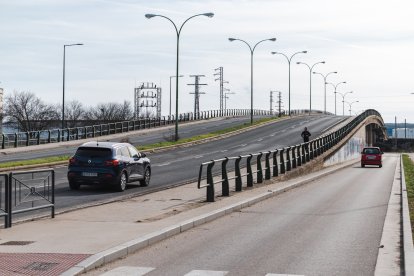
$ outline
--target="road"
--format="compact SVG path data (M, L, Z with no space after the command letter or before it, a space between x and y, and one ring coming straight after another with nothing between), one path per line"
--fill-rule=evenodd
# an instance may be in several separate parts
M156 153L149 155L152 165L152 178L149 187L140 187L136 184L128 185L127 190L122 193L116 192L109 188L105 188L94 186L81 186L80 190L74 191L69 190L66 176L67 172L67 167L63 166L55 168L56 177L55 194L57 211L59 211L93 205L101 202L119 200L124 197L142 194L165 188L169 186L195 181L198 173L199 167L201 163L212 159L218 159L227 156L235 156L269 150L283 147L300 143L301 141L300 133L305 125L309 128L313 136L311 137L316 137L329 127L344 119L343 117L327 116L320 115L316 116L311 116L299 117L273 123L269 125L263 126L255 130L248 131L235 136L185 148L179 148L163 152Z
M300 275L374 275L375 267L389 198L398 159L398 154L384 155L383 168L372 167L368 168L361 168L357 165L343 169L299 188L294 189L206 224L197 227L139 251L125 258L90 272L86 275L99 275L107 271L105 276L118 275L145 275L149 276L164 275L239 275L277 275L281 274ZM113 274L117 271L123 271L123 274Z
M209 133L250 122L250 117L229 117L225 119L216 119L200 121L194 124L182 123L179 127L179 136L182 138L186 138ZM15 161L39 158L53 156L69 155L74 153L77 147L59 147L38 151L32 151L36 146L30 147L30 151L17 153L6 155L0 153L1 158L0 163L3 162ZM165 141L174 134L174 126L168 128L164 127L158 128L150 132L144 130L128 136L131 144L136 145L146 145ZM270 116L256 116L255 119L265 118ZM103 136L102 138L97 138L107 141L107 137ZM109 140L110 141L119 141L121 138Z

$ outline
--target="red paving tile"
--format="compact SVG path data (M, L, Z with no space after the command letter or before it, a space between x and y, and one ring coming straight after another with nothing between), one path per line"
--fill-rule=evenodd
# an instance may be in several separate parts
M52 276L59 275L85 259L92 255L86 254L72 254L50 253L0 253L0 276L34 275L39 276Z

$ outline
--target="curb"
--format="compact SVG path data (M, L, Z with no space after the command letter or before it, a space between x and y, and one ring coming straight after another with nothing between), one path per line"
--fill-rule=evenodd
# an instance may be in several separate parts
M404 265L403 267L404 271L404 275L414 275L414 256L413 239L411 229L410 215L409 213L408 202L407 189L406 185L404 168L402 155L400 155L400 164L401 168L400 172L401 184L401 195L402 225L403 255Z
M344 164L319 174L294 182L290 186L273 190L257 195L249 199L244 200L219 209L209 213L202 215L196 217L151 233L139 238L130 241L93 255L61 274L62 276L79 275L86 272L124 257L148 246L180 233L229 214L242 209L290 190L296 188L333 173L346 167L353 165L359 161L352 160Z

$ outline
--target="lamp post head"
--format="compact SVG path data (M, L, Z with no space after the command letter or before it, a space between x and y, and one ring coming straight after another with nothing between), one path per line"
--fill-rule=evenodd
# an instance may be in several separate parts
M319 63L325 64L325 61L323 61Z
M302 64L302 62L296 62L296 64Z
M237 40L236 38L229 38L227 39L231 42Z
M274 55L275 54L280 54L277 52L272 52L270 53ZM414 93L410 93L413 94L414 94Z
M202 14L202 15L212 18L214 15L214 13L213 13L209 12L211 13L206 13Z
M302 51L302 53L307 53L307 51Z
M276 38L271 38L267 40L273 41L276 41Z
M339 72L335 71L331 73L337 74Z
M153 17L158 16L155 14L145 14L145 16L148 20L149 19Z

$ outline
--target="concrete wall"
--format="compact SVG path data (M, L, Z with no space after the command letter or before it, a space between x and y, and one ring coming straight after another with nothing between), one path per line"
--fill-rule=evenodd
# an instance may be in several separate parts
M366 128L364 124L345 144L332 155L324 161L324 166L329 166L348 161L355 159L355 160L360 158L360 153L366 144Z

